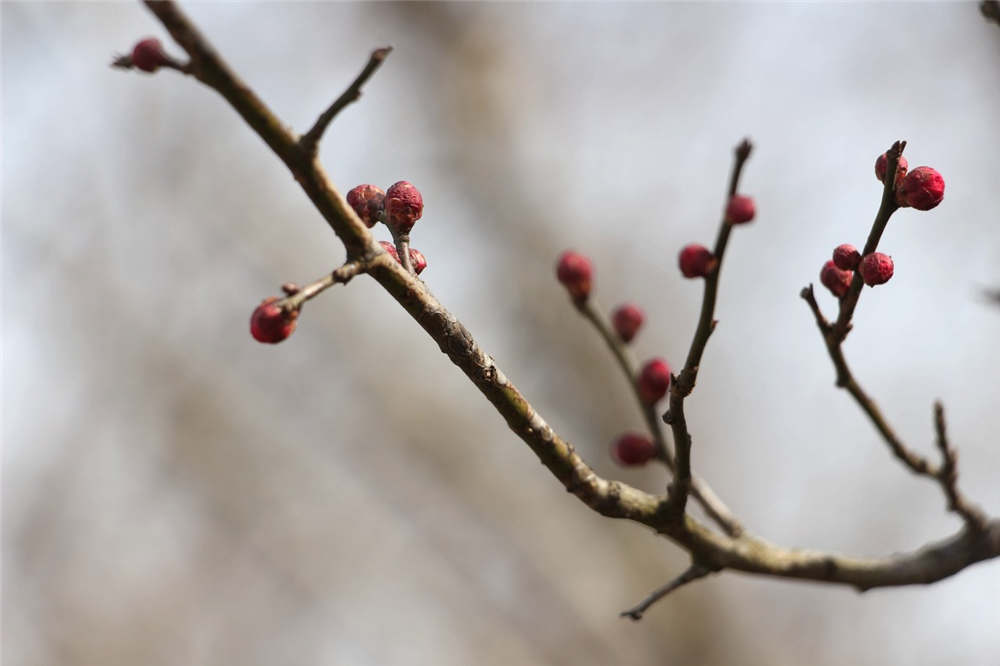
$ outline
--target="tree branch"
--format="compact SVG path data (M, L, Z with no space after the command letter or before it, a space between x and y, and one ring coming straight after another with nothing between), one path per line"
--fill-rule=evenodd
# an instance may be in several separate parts
M670 593L686 584L695 581L714 572L710 569L694 563L680 575L654 591L641 602L634 607L620 613L620 617L628 617L634 621L640 620L648 608Z
M378 69L392 50L391 46L374 49L370 56L369 61L349 87L319 116L312 128L301 137L299 141L301 148L308 154L312 155L316 153L319 141L329 124L343 108L360 98L362 86Z
M942 457L942 464L936 475L948 502L948 509L959 514L971 530L982 530L987 521L983 513L977 508L969 504L957 487L958 474L957 469L957 451L951 447L947 437L944 408L941 402L937 401L934 405L934 418L936 437L936 443Z
M711 570L731 569L755 574L849 585L859 589L933 582L954 574L973 563L1000 556L1000 520L985 521L981 530L966 530L913 552L880 559L857 559L810 551L784 549L743 533L738 538L715 532L677 508L667 497L652 495L622 483L601 478L578 455L571 444L554 432L473 338L467 329L432 295L427 286L384 252L351 208L331 184L314 156L309 154L247 85L240 81L173 2L146 3L191 58L191 73L223 96L289 168L310 200L344 244L350 261L362 262L367 273L389 292L466 375L562 485L594 511L608 517L630 519L663 534L691 554L694 561ZM700 327L679 384L693 386L699 357L712 326ZM676 441L684 441L686 457L690 444L681 409L675 415L671 406ZM730 187L734 191L742 160L739 154ZM703 306L702 322L711 321L712 307ZM685 465L690 480L689 460L683 463L678 452L678 469ZM715 274L711 296L714 305Z
M659 459L664 463L671 472L675 472L676 468L675 460L666 441L660 420L656 415L655 406L644 402L638 389L636 363L629 348L612 330L602 317L592 297L585 300L570 299L584 318L591 323L601 336L611 351L631 388L636 401L642 412L657 449ZM738 536L744 529L732 512L703 479L694 475L691 484L691 493L714 522L729 536Z
M687 426L684 411L684 399L692 392L695 385L701 359L708 340L717 323L714 319L714 311L724 255L732 226L724 215L719 229L713 253L716 263L714 270L706 277L702 305L698 323L685 364L679 375L671 383L669 394L669 411L663 419L671 425L675 443L677 467L674 482L670 488L671 504L675 513L680 514L684 512L692 478L690 458L691 436ZM752 143L745 138L735 149L734 160L729 183L727 203L736 193L743 167L752 152Z

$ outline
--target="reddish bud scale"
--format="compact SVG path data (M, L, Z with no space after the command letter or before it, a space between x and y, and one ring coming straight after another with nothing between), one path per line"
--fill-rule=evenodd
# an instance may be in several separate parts
M869 286L873 286L886 283L893 276L894 270L894 265L891 257L882 253L876 252L864 256L861 261L859 267L859 271L865 283Z
M409 248L409 252L411 260L411 265L413 266L415 273L419 275L427 266L427 262L426 258L420 251L413 248ZM379 241L379 243L388 254L399 263L401 263L397 249L392 243L385 241Z
M400 181L389 187L385 194L384 206L385 212L385 222L396 234L408 233L412 228L417 220L422 216L423 206L422 196L415 186L406 181Z
M878 180L884 183L885 174L888 164L888 158L886 153L882 153L877 159L875 165L875 174ZM896 179L894 184L898 186L900 179L905 176L908 167L908 163L905 157L900 156L897 165Z
M682 273L686 278L704 277L710 274L715 267L717 262L711 252L704 246L697 244L690 244L683 247L679 255L679 266Z
M556 270L557 278L566 288L574 299L581 301L586 300L591 291L592 285L593 271L590 259L583 255L573 251L566 251L559 257Z
M833 252L833 262L837 268L844 270L855 270L860 262L861 258L860 252L852 245L848 244L842 244L835 248Z
M645 464L650 460L654 458L656 453L655 446L649 438L641 434L629 432L622 435L612 443L610 451L614 461L623 466L640 466Z
M364 184L355 187L348 192L346 199L348 203L367 227L372 228L380 219L383 213L385 194L380 188L369 184Z
M943 199L945 185L942 175L931 167L919 166L910 171L897 185L897 200L901 206L906 206L925 211L936 207Z
M820 274L820 281L826 287L838 298L842 298L846 293L853 279L853 271L838 268L834 261L830 260L824 264Z
M615 331L622 340L627 343L633 340L642 325L644 321L644 314L642 310L635 305L630 303L626 303L615 309L612 315L612 323Z
M670 380L670 367L663 359L656 358L649 361L642 367L637 381L637 385L641 400L647 405L651 405L663 398L669 388Z
M275 344L288 338L295 329L297 324L298 310L286 312L276 304L278 299L273 296L263 300L254 311L250 320L250 330L253 338L262 343Z
M753 220L755 215L755 204L753 198L746 196L737 194L732 197L727 205L725 217L730 224L740 224L749 222Z
M163 52L161 42L155 38L147 38L138 42L134 47L131 56L131 61L134 66L139 69L146 72L153 72L166 63L167 59L165 53Z

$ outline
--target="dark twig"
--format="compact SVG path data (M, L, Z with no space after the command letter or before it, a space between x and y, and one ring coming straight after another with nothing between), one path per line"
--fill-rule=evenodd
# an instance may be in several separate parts
M714 312L719 282L725 251L732 226L724 216L720 226L713 254L717 262L714 270L706 277L702 306L697 328L683 369L671 384L669 395L669 420L674 436L677 467L675 480L670 489L670 501L676 516L684 512L691 483L691 465L690 461L691 437L687 427L684 411L684 400L692 391L695 385L701 359L709 337L715 328ZM727 196L727 202L735 195L744 164L752 152L752 145L747 138L736 147Z
M934 405L934 420L936 436L936 443L942 457L942 463L936 475L937 479L941 485L948 502L948 509L960 515L971 530L982 530L987 522L985 515L977 508L969 504L957 487L958 474L957 469L957 451L951 447L947 437L944 407L940 401L936 401Z
M312 128L300 138L299 143L302 148L307 154L312 155L316 153L319 140L331 122L340 111L348 105L360 98L362 86L378 69L392 50L391 45L374 50L365 66L353 82L318 118Z
M295 287L291 289L283 287L288 295L277 304L281 307L288 310L297 310L307 301L315 297L330 287L336 284L345 284L358 274L363 271L363 267L359 261L349 261L330 273L315 281L301 288Z
M628 346L612 329L601 315L593 299L582 300L571 299L583 317L592 324L610 349L632 390L637 403L640 407L656 447L659 458L672 473L676 468L674 457L667 444L660 420L656 415L655 406L644 402L638 390L636 362ZM739 536L743 531L743 527L731 511L702 478L696 476L692 478L691 493L714 522L729 536Z
M995 23L1000 27L1000 0L982 0L979 5L981 13L987 20Z
M620 617L628 617L634 621L640 620L645 612L651 606L661 599L682 586L713 573L713 569L695 563L681 574L666 584L655 590L636 606L620 613Z

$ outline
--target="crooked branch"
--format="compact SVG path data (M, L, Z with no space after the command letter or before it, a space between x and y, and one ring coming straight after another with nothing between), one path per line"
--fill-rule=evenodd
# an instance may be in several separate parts
M620 617L628 617L634 621L640 620L648 608L667 595L686 584L694 581L713 573L711 569L695 563L681 574L664 585L650 593L646 598L634 607L620 613Z

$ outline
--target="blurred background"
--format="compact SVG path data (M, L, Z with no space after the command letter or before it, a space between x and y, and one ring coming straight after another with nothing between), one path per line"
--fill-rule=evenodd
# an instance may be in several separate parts
M139 4L2 4L3 146L3 655L6 664L887 664L988 664L1000 655L1000 562L980 564L934 586L869 592L724 574L676 592L636 624L616 616L687 565L685 554L637 525L600 518L566 493L418 326L372 281L362 277L307 304L294 337L277 347L257 345L247 332L250 311L284 281L309 282L340 263L344 250L284 168L216 93L171 70L151 75L109 69L112 56L150 35L182 54ZM846 349L856 374L912 448L934 456L931 402L943 399L966 493L991 514L1000 513L997 370L1000 309L982 299L981 288L1000 285L998 150L1000 31L969 4L226 4L190 4L188 12L224 56L285 122L300 132L353 79L374 47L392 43L396 51L326 135L320 156L338 188L408 179L421 188L427 208L412 237L430 261L423 277L552 425L601 473L658 492L666 484L662 469L617 470L606 453L610 440L643 422L612 359L553 278L555 257L569 247L593 256L602 308L632 299L648 312L635 351L681 364L694 329L702 289L675 268L680 246L714 239L735 144L746 135L757 144L741 187L758 200L758 218L731 238L712 340L689 409L695 465L752 531L778 543L872 557L910 549L959 529L936 486L904 472L849 397L839 390L811 315L798 295L839 242L863 244L881 196L871 165L895 138L906 138L909 164L935 166L948 181L945 202L932 212L899 211L879 247L896 259L893 282L864 293Z

